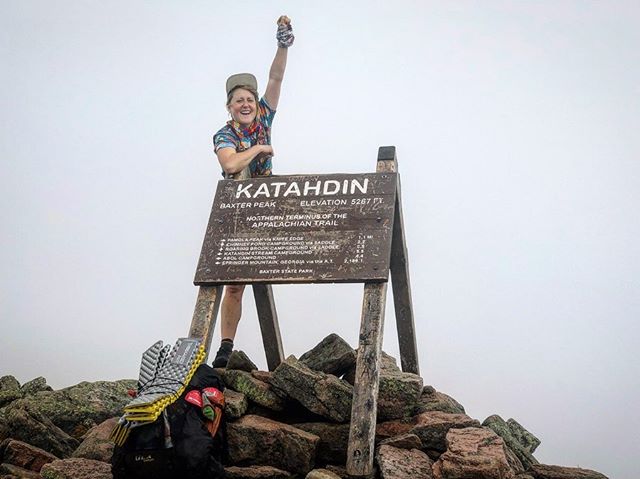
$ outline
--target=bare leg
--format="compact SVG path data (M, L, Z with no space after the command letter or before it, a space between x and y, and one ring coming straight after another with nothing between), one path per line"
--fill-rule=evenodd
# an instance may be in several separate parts
M234 340L242 312L242 300L244 288L244 285L227 285L225 288L221 308L221 339L229 339Z
M226 367L228 361L233 349L233 342L241 316L242 310L242 298L244 289L244 285L229 285L225 287L221 310L221 345L213 362L213 367Z

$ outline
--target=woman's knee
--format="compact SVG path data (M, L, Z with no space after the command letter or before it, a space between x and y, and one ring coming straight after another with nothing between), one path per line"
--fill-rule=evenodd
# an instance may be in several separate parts
M225 295L232 297L236 299L242 298L243 293L245 286L243 285L228 285L226 286L225 287Z

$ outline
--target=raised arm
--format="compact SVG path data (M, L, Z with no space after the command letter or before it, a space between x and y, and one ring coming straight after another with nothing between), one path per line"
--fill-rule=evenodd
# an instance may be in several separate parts
M293 44L294 38L290 19L285 16L281 16L278 20L278 29L277 33L278 47L269 72L269 79L264 96L267 102L272 109L277 109L283 80L287 62L288 47Z

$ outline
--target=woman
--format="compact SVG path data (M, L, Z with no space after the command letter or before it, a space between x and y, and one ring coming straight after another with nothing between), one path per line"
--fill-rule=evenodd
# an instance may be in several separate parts
M268 82L264 96L259 100L256 77L249 73L234 74L226 81L227 107L231 120L215 134L213 139L216 154L224 173L229 179L249 166L252 177L271 176L273 149L271 145L271 125L277 108L287 60L288 47L292 45L294 38L289 17L283 16L278 19L277 41L278 47L270 69ZM221 307L221 344L213 363L213 367L225 367L233 348L233 343L242 311L242 300L244 285L227 285L225 289Z

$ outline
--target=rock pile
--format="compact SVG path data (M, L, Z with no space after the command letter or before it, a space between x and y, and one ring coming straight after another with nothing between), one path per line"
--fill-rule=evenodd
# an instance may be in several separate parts
M220 370L225 382L228 447L227 476L231 479L283 479L287 478L328 479L347 478L346 468L351 402L355 373L356 351L337 335L331 335L298 359L291 355L273 372L260 371L243 352L233 352L226 370ZM439 479L607 479L604 475L590 470L539 464L533 455L540 441L512 418L506 421L495 414L481 423L465 414L464 408L452 398L424 384L419 376L401 371L392 357L383 355L377 413L375 464L377 477L384 479L428 478ZM111 477L109 462L113 447L108 436L129 397L127 391L135 386L135 381L83 383L54 392L41 377L21 386L11 375L0 378L0 478L29 478L68 479L83 478L106 479Z

